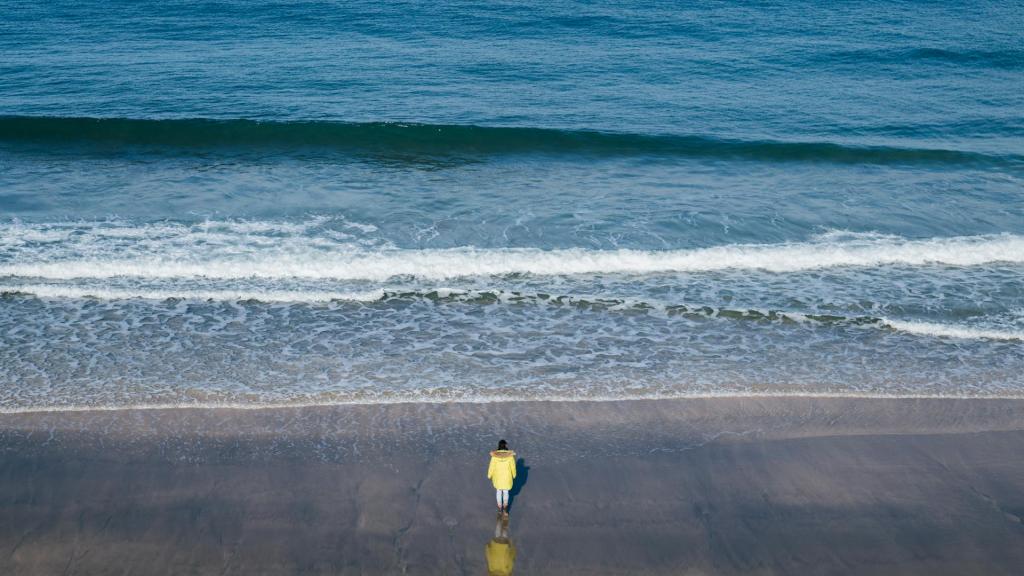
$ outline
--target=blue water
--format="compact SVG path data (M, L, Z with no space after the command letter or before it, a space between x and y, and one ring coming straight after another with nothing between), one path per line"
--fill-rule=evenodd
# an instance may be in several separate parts
M912 396L1024 396L1024 8L1018 3L704 3L104 2L0 3L0 386L0 409L185 405L258 405L347 402L668 397L716 394L852 394Z

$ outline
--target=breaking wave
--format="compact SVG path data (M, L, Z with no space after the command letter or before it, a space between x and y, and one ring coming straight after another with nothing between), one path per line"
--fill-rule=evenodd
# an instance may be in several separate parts
M813 324L827 326L870 327L888 329L911 334L944 338L1024 341L1024 331L993 329L925 322L896 320L868 315L852 316L773 310L744 309L668 303L631 298L557 295L508 291L461 290L448 288L420 291L391 291L382 289L359 292L193 290L112 289L46 285L20 285L7 287L0 293L2 297L34 296L41 298L93 298L103 300L184 300L302 304L319 304L335 302L386 303L423 300L441 303L528 305L542 305L596 311L618 311L662 314L697 320L706 319Z
M260 245L229 242L218 245L197 241L192 245L187 233L172 238L156 237L119 246L123 256L107 256L101 245L90 245L89 251L78 250L73 241L23 242L17 246L8 238L6 251L0 249L0 276L60 280L128 277L146 279L282 279L383 281L401 276L437 280L453 278L522 275L551 276L693 272L745 269L782 273L841 267L855 267L943 265L965 267L997 263L1024 264L1024 237L1010 234L912 240L887 236L821 237L808 242L779 244L739 244L680 250L616 250L508 248L482 249L471 247L436 249L363 248L347 242L329 243L320 238L290 238L287 242L268 239Z

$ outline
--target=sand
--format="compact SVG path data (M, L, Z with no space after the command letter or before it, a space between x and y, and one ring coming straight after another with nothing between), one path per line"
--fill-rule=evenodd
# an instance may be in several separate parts
M522 460L508 531L517 574L1021 574L1024 557L1024 400L724 398L652 401L351 406L250 410L144 410L0 415L0 574L487 574L485 549L495 536L493 492L484 477L488 451L499 437L507 438Z

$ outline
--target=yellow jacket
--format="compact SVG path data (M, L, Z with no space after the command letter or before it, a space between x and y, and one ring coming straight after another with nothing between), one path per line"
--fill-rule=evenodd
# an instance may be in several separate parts
M489 576L511 576L513 572L515 556L516 554L515 548L511 541L505 538L495 538L486 544L485 551Z
M515 452L508 450L499 450L490 452L491 457L487 477L492 480L495 489L500 490L510 490L513 485L513 481L516 476L516 471Z

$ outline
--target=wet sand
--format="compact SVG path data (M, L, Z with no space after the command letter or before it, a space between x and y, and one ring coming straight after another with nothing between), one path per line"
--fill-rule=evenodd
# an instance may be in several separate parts
M508 530L516 574L1021 574L1024 557L1024 401L766 398L658 401L361 406L255 410L150 410L0 415L0 574L487 574L485 548L495 535L493 492L484 476L488 451L500 436L508 439L523 461Z

